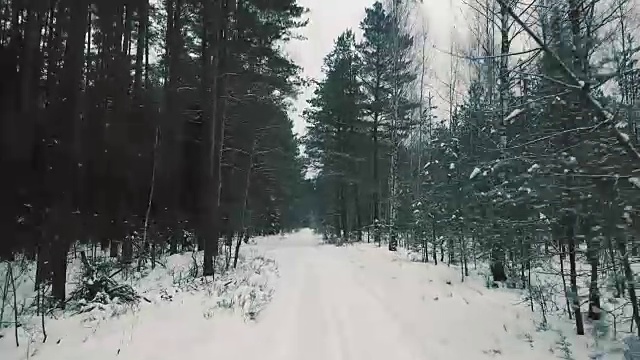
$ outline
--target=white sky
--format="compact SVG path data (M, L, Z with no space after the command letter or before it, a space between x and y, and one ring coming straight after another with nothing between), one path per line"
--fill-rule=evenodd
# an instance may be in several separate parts
M334 39L348 27L358 32L359 23L363 19L365 8L371 6L376 0L299 0L299 4L311 10L307 15L310 20L309 24L301 32L308 39L304 41L294 41L287 45L287 50L294 61L304 69L304 76L319 79L322 75L321 69L324 56L332 50ZM428 31L428 53L430 72L429 80L427 82L426 91L432 91L437 105L444 109L449 105L437 95L444 96L447 92L445 83L448 79L450 56L435 49L449 50L451 43L451 35L455 23L460 23L461 33L467 31L461 11L462 7L462 0L425 0L421 6ZM306 101L312 94L312 89L307 89L295 103L297 112L294 116L294 131L299 134L304 133L306 125L301 116L301 112L306 106ZM443 114L442 110L437 112Z

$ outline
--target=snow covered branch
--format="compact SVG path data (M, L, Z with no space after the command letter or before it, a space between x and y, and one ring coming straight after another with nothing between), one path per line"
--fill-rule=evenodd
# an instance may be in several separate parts
M590 88L587 82L580 80L578 76L572 71L566 63L561 60L557 53L552 50L514 11L504 0L497 0L500 5L505 6L509 14L517 24L521 26L524 30L540 47L546 53L559 65L562 70L573 83L581 88L581 92L589 104L595 109L599 116L609 127L620 144L635 161L640 161L640 153L630 141L628 135L622 132L616 124L614 115L607 111L598 100L594 98L590 92Z

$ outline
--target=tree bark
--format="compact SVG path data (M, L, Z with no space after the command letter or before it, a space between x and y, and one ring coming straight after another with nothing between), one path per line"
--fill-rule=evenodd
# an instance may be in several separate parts
M570 267L570 282L571 300L573 311L575 317L576 329L578 335L584 335L584 325L580 307L580 301L578 293L577 280L576 255L575 223L576 219L574 214L567 214L564 225L566 229L566 240L568 243L568 248Z
M251 182L251 175L253 167L253 159L256 146L257 140L254 139L251 150L249 154L249 159L248 166L246 171L244 192L243 196L241 214L241 232L238 237L235 249L234 256L233 267L236 268L239 255L240 247L244 237L248 235L248 231L246 221L246 214L248 205L249 197L249 190Z
M206 206L208 210L203 220L202 226L206 228L204 248L204 263L203 270L205 276L214 275L214 257L218 255L218 238L220 231L220 217L218 212L220 204L221 178L221 156L224 137L224 120L226 104L227 54L227 43L229 9L227 0L214 0L213 12L205 10L206 15L218 14L212 34L212 40L208 46L213 46L217 53L213 67L214 71L213 79L214 89L212 116L208 119L211 124L206 131L206 137L211 139L205 148L206 153L204 157L206 161L204 184L206 197L204 201L211 201Z
M51 248L51 262L53 271L52 282L52 295L63 308L66 294L66 282L67 252L78 222L75 210L79 202L78 186L78 164L76 158L78 137L77 130L80 119L79 106L80 89L84 51L85 22L88 10L88 5L85 0L68 0L70 22L68 30L69 36L66 42L61 80L58 92L60 96L56 100L57 106L56 111L52 111L53 120L59 124L52 136L52 142L58 141L53 151L51 176L54 177L50 183L49 194L55 194L53 198L55 202L48 217L52 243Z

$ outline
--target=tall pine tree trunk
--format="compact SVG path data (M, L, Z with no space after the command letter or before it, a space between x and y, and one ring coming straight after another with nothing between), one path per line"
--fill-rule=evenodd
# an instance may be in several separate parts
M374 243L380 245L381 241L380 234L380 212L379 208L380 198L379 194L380 188L378 152L378 146L379 148L378 139L379 113L376 111L373 117L372 139L373 155L373 194L372 198L373 206L373 231ZM377 102L377 99L373 100Z
M210 35L214 40L209 43L217 53L213 67L213 83L215 89L213 99L213 114L209 120L212 124L210 133L204 136L211 137L210 147L205 149L207 161L206 174L203 186L207 189L205 201L210 201L208 207L209 211L205 217L203 226L207 228L204 251L204 276L213 275L214 271L214 258L218 253L218 238L220 231L220 216L218 212L220 204L221 180L221 158L224 135L224 120L226 103L227 61L227 43L229 8L229 0L214 0L213 12L205 11L209 16L215 16L215 24Z
M362 231L363 224L362 223L361 209L360 198L360 187L354 183L353 186L354 195L355 199L354 200L355 204L356 230L357 241L360 242L363 240Z
M254 139L250 152L248 156L249 160L245 175L245 183L242 203L241 214L241 231L238 237L235 250L234 256L233 267L236 268L239 255L240 247L243 240L247 235L249 231L247 227L247 210L249 198L249 191L251 183L251 176L253 168L254 155L257 143L257 139Z
M49 217L49 229L54 230L50 235L51 244L52 296L63 307L66 294L66 282L67 254L76 225L74 213L79 200L76 192L78 181L78 164L75 159L76 151L76 134L77 124L80 120L79 107L80 90L84 50L85 20L87 16L88 4L83 0L69 0L64 2L68 7L70 20L64 58L61 81L59 87L56 111L51 112L53 122L59 124L54 131L52 142L58 142L53 152L51 171L54 180L51 184L50 193L55 194L53 198L55 202Z
M506 158L507 136L507 132L506 125L504 120L508 113L508 95L509 89L508 56L501 56L499 66L499 92L500 110L494 122L494 125L499 137L499 148L501 152L501 157ZM506 275L504 267L505 247L504 239L500 239L493 245L491 269L494 281L502 281L506 280ZM500 19L501 55L508 54L510 50L509 27L509 16L506 3L500 3ZM506 181L506 179L501 179L501 181Z
M577 280L576 253L577 243L576 245L575 226L576 218L574 213L570 213L566 215L564 226L567 232L566 235L566 240L568 244L568 250L570 266L570 294L573 311L575 318L577 335L584 335L584 325L580 307L580 301L578 293Z
M588 258L590 265L590 273L591 271L589 290L589 304L588 317L593 320L599 320L601 313L601 307L599 290L598 285L599 257L597 244L593 238L592 238L587 241L587 247Z

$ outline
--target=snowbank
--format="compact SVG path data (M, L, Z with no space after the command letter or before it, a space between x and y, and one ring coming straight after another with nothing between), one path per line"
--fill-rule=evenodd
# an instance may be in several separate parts
M621 359L625 347L623 339L634 334L629 332L629 322L632 311L627 299L614 297L612 274L600 279L600 285L602 308L602 321L594 322L587 319L589 278L589 265L582 260L577 263L579 297L584 320L585 336L576 336L575 321L568 318L566 311L567 297L564 295L559 257L556 256L545 260L531 268L531 282L534 300L531 302L532 292L528 289L516 289L503 287L487 289L491 274L488 263L478 261L476 269L469 263L470 276L465 278L464 284L475 288L492 297L501 297L506 296L512 298L511 303L506 305L519 313L519 317L533 325L531 331L544 341L550 352L562 358L575 359ZM430 272L434 270L445 278L460 282L461 270L459 265L446 266L446 263L436 266L430 264L423 264ZM404 249L392 255L398 261L418 262L421 258L421 254ZM564 268L566 282L569 287L569 260L565 260ZM541 308L541 302L545 302L546 324L544 323ZM529 334L524 338L534 340ZM544 293L539 295L534 292Z
M45 317L46 343L41 318L35 315L36 295L34 291L35 266L32 262L20 261L11 265L17 270L16 285L17 300L19 304L17 333L20 346L16 347L13 322L13 307L5 303L4 318L4 328L0 330L0 359L27 359L41 354L48 359L75 359L76 349L96 350L95 359L111 358L125 351L133 351L142 344L131 345L133 338L152 339L162 339L169 336L178 338L199 337L213 330L213 318L225 318L246 321L256 320L260 313L271 300L275 283L279 275L275 261L266 257L255 248L246 247L241 253L237 269L224 270L225 265L222 259L216 263L216 274L214 279L194 276L197 265L201 270L202 253L187 253L169 256L160 260L156 268L137 272L133 270L119 272L114 278L118 282L130 285L140 296L140 302L124 303L116 299L91 302L69 303L65 312L58 311ZM68 273L68 292L71 293L78 284L82 266L79 259L70 262ZM3 282L7 264L3 264L1 275ZM166 328L167 322L179 328ZM5 283L0 283L1 291Z

